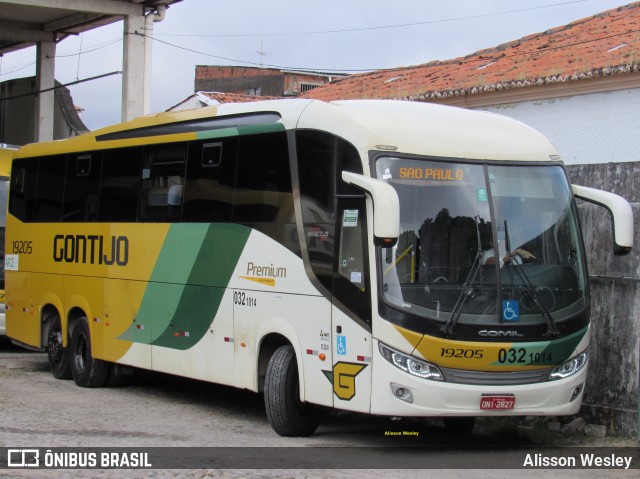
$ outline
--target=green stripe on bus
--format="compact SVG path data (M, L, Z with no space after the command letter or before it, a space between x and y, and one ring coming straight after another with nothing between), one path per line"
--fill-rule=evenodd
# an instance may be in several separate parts
M212 224L202 244L188 281L174 315L169 326L152 344L182 350L190 348L198 342L208 330L217 312L226 288L230 280L250 233L250 229L241 225L231 224Z
M206 139L213 139L243 135L260 134L286 131L285 130L284 125L280 123L269 123L271 124L251 125L210 130L195 133L197 139L201 140Z
M198 342L206 332L217 312L223 295L250 233L250 228L232 224L180 224L171 226L164 243L150 281L146 288L140 309L134 322L120 339L178 349L188 349Z

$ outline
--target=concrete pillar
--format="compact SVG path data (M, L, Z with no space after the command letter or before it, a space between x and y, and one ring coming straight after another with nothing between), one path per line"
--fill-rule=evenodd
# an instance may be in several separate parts
M126 16L124 22L123 63L122 104L122 121L127 121L144 114L144 99L145 95L144 86L144 65L145 37L141 35L145 30L145 18L143 15L135 16Z
M37 58L36 65L36 91L51 89L36 96L35 107L34 141L38 142L49 141L53 140L54 122L55 93L52 89L55 85L55 60L56 44L53 42L39 42L37 46L36 54Z

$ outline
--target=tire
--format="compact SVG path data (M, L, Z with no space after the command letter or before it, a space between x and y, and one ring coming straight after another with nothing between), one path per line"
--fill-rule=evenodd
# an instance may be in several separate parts
M457 435L471 435L473 431L475 424L475 417L444 417L444 423L446 431L452 434Z
M91 345L89 327L86 318L79 318L74 326L71 341L69 354L73 378L78 386L90 388L104 386L109 370L109 363L104 361L93 358L91 351Z
M292 345L285 345L277 349L271 358L267 369L264 388L265 408L269 422L275 432L282 436L297 437L311 436L317 428L321 419L321 410L309 404L301 403L299 392L299 378L296 358Z
M72 377L68 348L63 348L63 338L60 318L55 314L51 314L44 320L49 323L47 339L47 352L49 365L53 376L57 379L71 379Z

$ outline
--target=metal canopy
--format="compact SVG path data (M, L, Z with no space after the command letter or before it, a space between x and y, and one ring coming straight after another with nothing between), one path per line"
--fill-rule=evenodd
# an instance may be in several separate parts
M58 42L69 36L73 35L119 21L128 15L139 16L151 11L159 4L170 5L182 0L0 0L0 56L10 52L30 47L39 42Z

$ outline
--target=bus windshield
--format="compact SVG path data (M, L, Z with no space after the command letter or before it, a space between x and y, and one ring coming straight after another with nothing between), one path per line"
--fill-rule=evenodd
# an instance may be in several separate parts
M400 198L400 234L396 247L379 250L382 296L387 304L412 316L438 322L445 333L454 335L457 324L486 326L545 323L551 336L557 334L558 323L576 316L588 306L584 259L576 215L569 186L562 168L554 165L482 164L381 156L376 162L377 177L391 184Z

